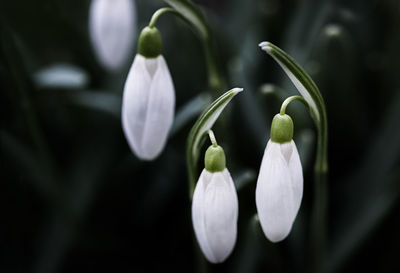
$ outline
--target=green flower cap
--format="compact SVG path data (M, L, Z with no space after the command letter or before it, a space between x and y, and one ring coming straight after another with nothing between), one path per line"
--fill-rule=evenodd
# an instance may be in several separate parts
M162 39L160 33L156 27L145 27L141 32L138 43L138 53L147 58L155 58L161 54L162 50Z
M204 159L205 165L205 169L210 172L212 173L216 172L220 172L224 170L226 166L226 160L224 151L222 147L218 145L212 145L206 150L205 157L205 161Z
M271 141L278 143L284 143L289 142L292 140L293 136L293 131L294 127L293 122L290 116L286 114L282 115L278 114L274 116L271 127L271 133L270 135Z

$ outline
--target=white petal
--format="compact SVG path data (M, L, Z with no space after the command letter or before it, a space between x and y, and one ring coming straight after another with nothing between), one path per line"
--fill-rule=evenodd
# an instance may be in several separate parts
M126 80L124 90L122 108L122 124L126 138L133 152L138 155L138 157L142 158L144 153L141 148L142 137L147 113L148 95L151 83L151 79L149 74L146 69L145 58L138 54L135 58Z
M237 231L238 203L236 191L231 177L227 169L222 172L210 173L204 169L200 177L194 193L192 207L192 217L195 233L201 249L208 260L213 263L219 263L224 261L229 256L233 249L236 241Z
M291 176L292 180L293 195L294 199L295 213L295 217L300 207L303 194L303 176L302 167L298 151L297 150L296 146L293 140L289 143L292 147L292 151L290 159L288 163Z
M204 169L201 174L197 183L195 189L192 202L192 221L196 237L201 249L203 253L209 261L214 261L215 259L214 255L210 248L207 237L205 227L204 221L205 207L205 201L204 203L206 187L209 183L211 179L212 173L210 173Z
M92 0L89 13L89 31L92 43L99 60L107 69L116 69L122 66L129 56L133 46L134 38L136 35L136 8L133 0Z
M269 141L265 150L256 187L256 204L259 217L262 228L266 236L270 241L275 242L281 241L289 234L297 211L294 202L292 183L289 168L281 149L281 144L276 143Z
M155 59L148 59L138 54L135 58L125 84L122 111L122 122L124 131L129 144L132 150L140 159L147 160L151 160L158 156L165 145L169 130L173 121L175 102L175 95L172 80L164 58L160 56ZM154 66L154 61L156 65L149 74L149 67Z
M157 57L158 65L151 83L145 127L143 134L142 148L147 154L150 159L157 157L164 147L168 136L168 134L173 122L175 103L175 93L173 83L166 63L163 56Z
M289 171L291 178L291 186L293 190L293 203L295 208L294 211L294 217L296 216L300 206L302 198L303 190L303 179L302 168L299 155L295 144L292 139L291 142L285 143L280 145L281 152L285 160L288 165Z

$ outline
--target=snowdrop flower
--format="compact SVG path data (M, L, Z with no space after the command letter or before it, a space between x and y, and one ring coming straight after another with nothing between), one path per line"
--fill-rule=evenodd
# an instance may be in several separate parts
M292 119L287 115L277 114L273 120L271 128L271 138L268 143L264 153L256 188L256 205L261 225L264 233L269 240L273 242L278 242L286 238L292 227L301 203L303 191L303 179L302 168L298 152L295 144L292 139L293 133L293 124Z
M122 107L122 124L125 135L132 151L142 160L152 160L160 154L166 143L167 137L173 121L175 104L175 93L173 84L170 73L165 60L161 54L162 41L159 31L154 27L145 27L139 38L138 53L135 58L128 74L124 88Z
M200 176L194 192L192 206L192 220L195 233L198 242L203 253L209 262L214 263L220 263L226 260L232 251L236 242L237 232L238 206L238 201L235 187L233 181L229 172L225 166L225 155L223 149L215 143L207 149L205 156L205 167Z
M113 70L120 68L125 62L130 55L133 46L134 38L136 35L136 10L134 0L92 0L91 2L89 14L89 31L91 40L96 54L102 65L108 69Z

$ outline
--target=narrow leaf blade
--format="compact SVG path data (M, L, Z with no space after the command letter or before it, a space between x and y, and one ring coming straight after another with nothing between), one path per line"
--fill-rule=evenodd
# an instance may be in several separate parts
M305 99L310 106L312 110L312 115L318 124L320 122L323 105L320 104L323 100L318 88L314 82L308 74L299 66L295 60L278 47L269 42L260 42L260 47L268 53L281 67L296 87L300 93Z

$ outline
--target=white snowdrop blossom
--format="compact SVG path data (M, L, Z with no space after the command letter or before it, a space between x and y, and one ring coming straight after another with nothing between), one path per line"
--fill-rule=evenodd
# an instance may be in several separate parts
M165 145L169 131L173 122L175 103L175 93L172 79L165 60L162 55L152 58L147 58L137 53L128 75L124 89L122 109L122 122L124 133L132 151L142 160L151 160L157 157L161 152Z
M295 144L291 137L292 133L286 134L288 128L283 128L284 133L272 132L278 128L273 125L271 131L271 137L265 150L261 165L256 188L256 203L258 214L263 231L267 238L273 242L278 242L286 238L290 232L301 203L303 192L303 177L302 168L298 152ZM280 140L285 138L286 142L281 143L274 141L276 139ZM289 130L293 131L292 126Z
M226 260L232 251L236 242L237 232L238 206L238 200L234 184L229 172L226 168L222 171L212 173L204 169L200 176L194 192L192 207L192 219L196 237L202 251L209 262L214 263L220 263Z
M134 0L92 0L91 2L89 14L89 32L94 49L97 56L102 65L108 69L113 70L120 68L127 60L133 47L134 39L136 35L136 9Z
M192 220L195 233L198 242L203 253L209 262L214 263L220 263L226 260L235 246L237 234L238 206L238 200L235 187L231 176L226 167L225 154L223 148L217 145L213 132L210 129L209 134L213 145L208 148L205 154L205 168L202 172L196 185L193 197L192 206Z

